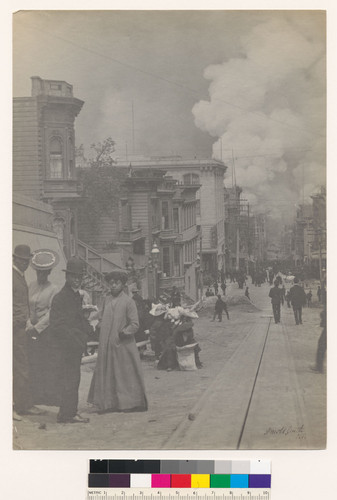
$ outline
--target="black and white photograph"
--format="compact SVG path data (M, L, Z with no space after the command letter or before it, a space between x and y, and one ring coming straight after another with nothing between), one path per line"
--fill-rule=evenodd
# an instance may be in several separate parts
M326 102L326 10L209 10L23 10L13 13L12 195L13 355L12 450L326 450L327 440L327 359Z

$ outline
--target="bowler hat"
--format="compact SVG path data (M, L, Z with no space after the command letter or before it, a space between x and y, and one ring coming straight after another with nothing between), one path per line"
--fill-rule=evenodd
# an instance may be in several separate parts
M31 256L32 256L30 247L27 245L22 244L16 246L13 253L13 256L24 260L30 260Z
M34 251L31 260L31 266L36 270L50 270L58 264L59 260L59 256L55 251L48 249L41 249Z
M85 272L85 266L84 262L80 259L76 257L72 257L67 261L67 265L65 270L62 270L67 273L74 274L83 275Z

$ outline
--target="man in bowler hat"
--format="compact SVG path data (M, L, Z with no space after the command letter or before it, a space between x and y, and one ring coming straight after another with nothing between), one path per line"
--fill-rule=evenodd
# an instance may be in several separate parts
M81 358L86 346L87 336L90 331L90 325L84 314L82 307L82 296L79 292L84 272L84 264L80 259L73 257L68 260L65 272L66 280L64 287L61 290L53 299L50 312L50 325L51 335L53 339L54 345L58 352L60 368L60 406L57 418L57 423L86 423L90 420L81 416L78 412L78 393L80 381L80 374Z
M281 315L280 309L282 297L282 291L279 287L279 280L275 278L274 283L274 287L270 289L269 296L271 299L272 306L275 324L280 323L280 313Z
M306 303L306 295L304 289L299 284L299 280L296 276L294 279L294 284L290 290L290 299L293 309L295 321L296 325L302 324L302 308Z
M22 420L20 415L38 415L44 413L34 406L30 388L30 379L28 353L28 337L26 333L26 324L29 318L29 310L28 289L24 274L29 265L31 254L30 246L22 244L15 247L13 255L13 389L14 409L13 416L14 420Z

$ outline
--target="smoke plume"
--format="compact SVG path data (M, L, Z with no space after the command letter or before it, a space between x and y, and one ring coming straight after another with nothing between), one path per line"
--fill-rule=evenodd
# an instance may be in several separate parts
M310 199L310 195L325 183L325 27L323 19L307 12L300 16L276 12L241 37L240 57L229 59L220 64L210 65L204 70L204 77L210 81L208 101L200 101L192 108L196 126L217 138L213 146L213 157L222 159L229 166L225 185L231 186L231 171L235 163L236 183L243 188L243 195L253 203L255 212L263 211L284 220L294 215L296 205Z

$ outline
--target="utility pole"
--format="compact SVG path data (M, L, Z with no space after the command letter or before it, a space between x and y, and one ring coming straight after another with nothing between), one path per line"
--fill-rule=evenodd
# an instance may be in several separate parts
M200 224L200 244L199 251L200 259L199 274L199 278L200 296L200 300L202 299L203 293L203 274L202 255L202 229Z
M247 256L248 254L247 263L247 277L249 274L249 270L250 252L250 208L249 203L248 201L247 206L248 211L247 214L248 219L247 224L248 225L247 232Z
M135 142L134 125L134 104L132 100L132 153L134 156L135 152Z

